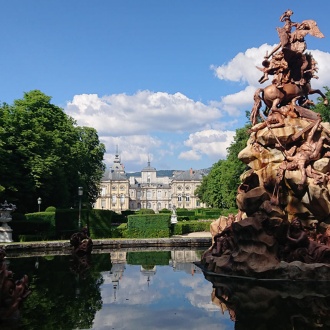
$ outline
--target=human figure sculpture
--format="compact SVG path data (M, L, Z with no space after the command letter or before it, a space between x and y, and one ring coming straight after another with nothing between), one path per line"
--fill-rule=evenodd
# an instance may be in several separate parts
M286 261L290 262L295 261L299 261L307 263L330 263L330 247L318 243L314 241L309 239L308 235L305 231L301 222L298 218L292 219L292 221L288 229L287 235L286 237L287 241L285 249Z

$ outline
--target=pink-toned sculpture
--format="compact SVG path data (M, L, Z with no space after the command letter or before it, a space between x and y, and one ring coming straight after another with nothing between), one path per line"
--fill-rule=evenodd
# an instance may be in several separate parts
M247 165L248 169L241 177L242 182L238 188L236 201L240 214L245 214L244 218L234 222L214 238L213 246L203 254L201 263L203 268L213 273L264 278L280 278L293 279L308 278L330 280L330 248L324 235L330 219L330 124L322 121L321 116L308 108L313 103L308 98L309 94L319 93L327 106L328 100L320 90L311 89L311 80L317 78L317 64L311 53L306 53L306 35L320 38L324 37L314 20L306 20L300 23L291 22L292 10L287 10L279 19L285 25L277 29L281 41L271 52L266 55L259 70L263 72L260 83L271 82L264 88L259 88L254 95L254 104L250 117L252 125L247 146L238 155L239 159ZM262 115L260 111L263 104L267 107Z

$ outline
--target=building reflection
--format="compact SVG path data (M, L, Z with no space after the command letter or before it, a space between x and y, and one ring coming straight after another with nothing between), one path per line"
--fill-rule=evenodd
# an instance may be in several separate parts
M176 250L170 252L170 258L167 263L172 267L174 272L184 272L193 275L196 273L202 274L202 270L193 263L200 260L200 255L197 251L191 250ZM116 294L119 289L119 283L123 276L124 272L126 268L127 260L128 253L136 253L134 252L115 251L110 253L110 258L112 265L110 272L108 274L104 274L104 280L105 284L111 284L113 288L114 295L114 299L116 298ZM157 265L149 264L140 265L140 270L141 274L147 278L147 283L149 287L152 277L156 275L157 269ZM147 254L151 252L149 252L143 252ZM142 252L136 252L140 254Z
M194 262L200 261L200 256L197 251L191 250L173 250L175 251L171 251L171 257L170 264L172 267L174 271L183 271L189 274L193 275L196 273L202 273L201 269L194 264Z
M116 301L117 295L117 290L119 290L119 282L120 280L123 276L126 266L126 259L127 253L123 251L118 251L116 252L111 252L110 254L110 258L112 265L110 272L106 275L104 275L104 279L105 283L111 283L113 288L114 300L115 301Z

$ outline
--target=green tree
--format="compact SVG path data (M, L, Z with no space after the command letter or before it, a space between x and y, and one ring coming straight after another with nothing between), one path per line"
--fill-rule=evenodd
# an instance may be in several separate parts
M15 100L13 105L3 104L0 109L0 120L1 124L0 137L0 147L1 163L0 172L1 184L5 189L2 196L9 201L16 203L20 212L35 211L37 204L37 198L41 197L44 206L52 205L58 207L66 207L73 206L77 193L78 186L83 186L88 193L85 195L88 202L93 203L96 198L96 191L104 169L103 159L104 151L104 145L99 142L96 131L91 128L80 128L73 119L64 113L63 109L52 104L50 97L37 90L24 93L23 99Z
M244 171L247 166L238 159L238 155L241 150L245 148L249 135L248 130L250 126L246 125L245 127L237 129L233 142L227 150L227 160L220 160L213 165L208 175L204 177L200 186L196 190L196 194L202 202L206 203L209 206L219 208L228 208L236 206L236 199L237 189L240 182L240 176Z
M325 95L328 101L329 105L324 105L323 103L323 99L320 97L318 97L318 103L312 108L315 112L320 113L323 121L326 122L330 122L330 91L329 87L324 87L325 91L326 91Z

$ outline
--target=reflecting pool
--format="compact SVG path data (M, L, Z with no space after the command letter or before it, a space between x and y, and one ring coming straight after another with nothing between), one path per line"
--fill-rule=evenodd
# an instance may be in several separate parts
M20 278L25 274L29 276L31 293L20 308L20 317L16 320L0 324L0 328L9 329L206 329L233 329L236 325L230 318L229 312L215 299L211 281L206 280L202 272L193 262L200 260L202 250L183 250L166 251L143 251L121 250L104 253L93 253L90 258L76 259L69 255L21 257L15 257L8 255L6 261L15 278Z

